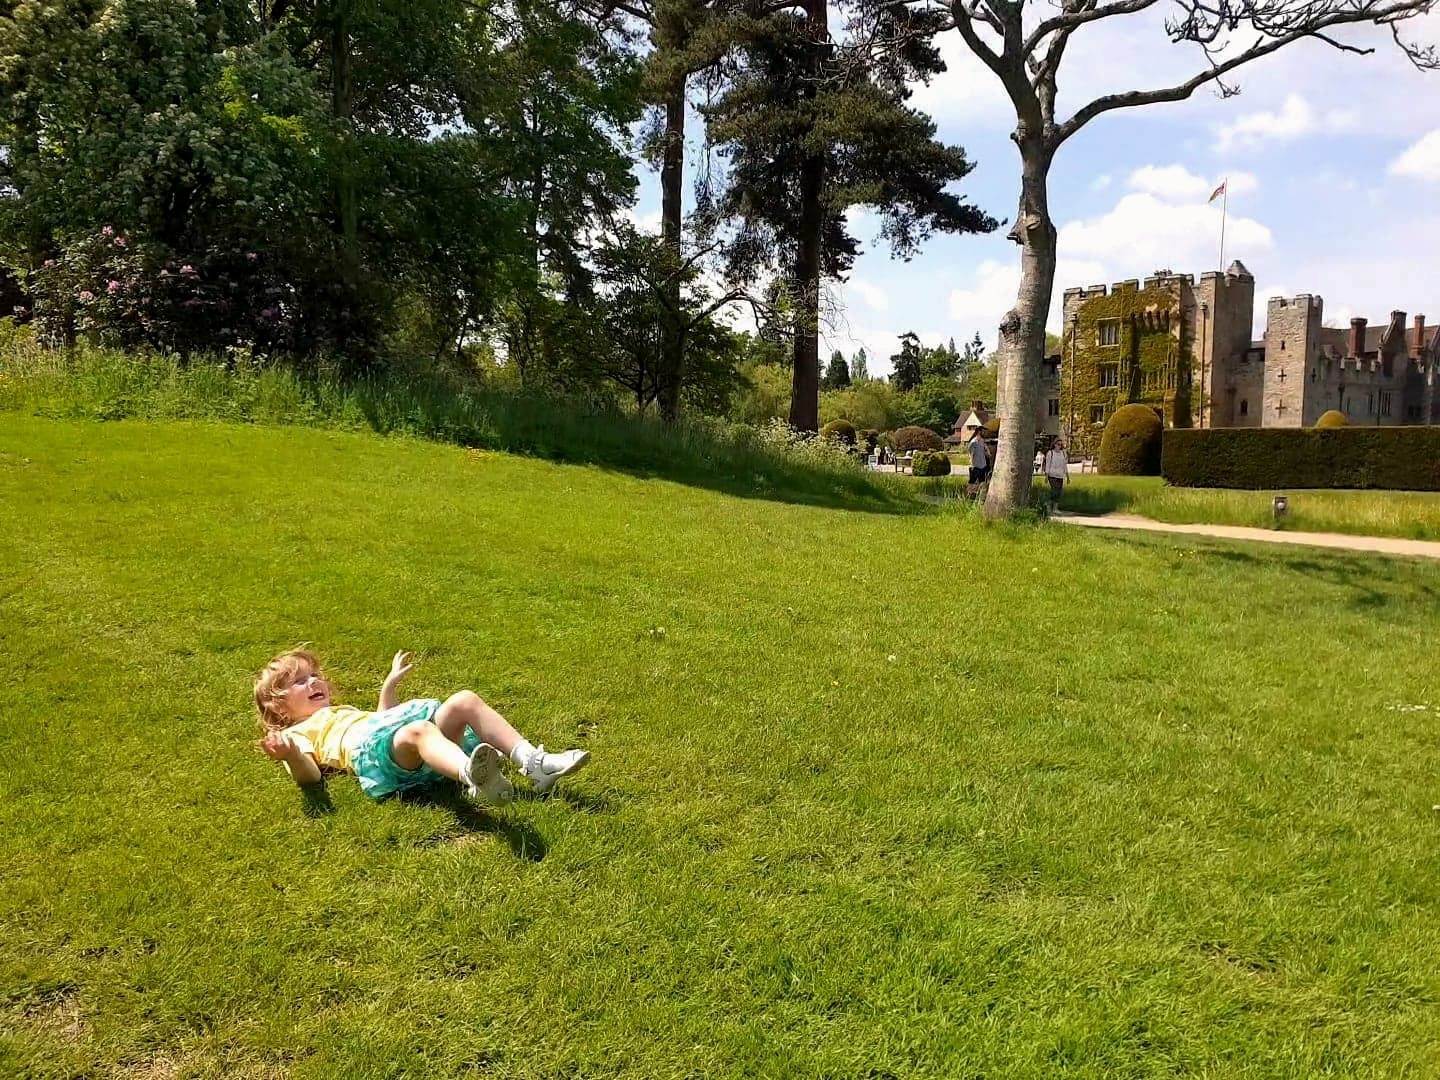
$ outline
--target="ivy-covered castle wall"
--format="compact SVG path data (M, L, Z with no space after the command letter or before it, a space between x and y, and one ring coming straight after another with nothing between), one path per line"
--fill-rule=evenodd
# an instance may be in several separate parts
M1142 283L1136 280L1122 282L1108 289L1103 286L1067 290L1063 298L1065 319L1061 373L1061 430L1070 432L1070 439L1078 455L1096 452L1105 422L1122 404L1139 403L1157 409L1168 426L1189 427L1198 402L1198 381L1193 371L1195 298L1192 278L1180 275L1158 275Z

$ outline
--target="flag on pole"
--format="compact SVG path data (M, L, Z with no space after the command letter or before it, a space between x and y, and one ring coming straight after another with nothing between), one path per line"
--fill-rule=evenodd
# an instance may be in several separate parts
M1213 191L1207 202L1212 202L1216 199L1226 194L1226 190L1228 182L1228 178Z

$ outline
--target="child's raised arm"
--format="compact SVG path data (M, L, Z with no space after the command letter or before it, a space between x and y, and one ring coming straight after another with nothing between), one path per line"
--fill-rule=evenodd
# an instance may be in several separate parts
M392 667L382 686L379 698L378 711L384 711L393 708L399 704L397 690L400 683L410 671L413 665L409 661L409 654L403 651L398 651L392 661Z
M322 782L323 777L320 768L312 755L281 731L272 731L260 741L259 747L264 754L272 760L283 763L296 783L302 787Z

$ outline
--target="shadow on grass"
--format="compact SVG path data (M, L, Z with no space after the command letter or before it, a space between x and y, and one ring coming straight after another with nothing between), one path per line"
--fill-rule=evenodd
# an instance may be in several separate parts
M1233 542L1217 539L1187 538L1201 541L1196 545L1207 557L1245 569L1281 569L1303 579L1302 589L1322 582L1346 593L1346 606L1356 611L1379 610L1395 601L1440 603L1440 591L1411 573L1413 563L1379 556L1364 559L1339 552L1318 557L1308 553L1286 553L1263 546L1253 551L1224 546ZM1174 550L1176 541L1149 537L1135 541L1159 554ZM1186 568L1181 561L1170 559L1172 570L1183 573Z
M336 809L331 799L325 781L313 784L306 784L300 788L303 812L306 817L314 819L334 814Z
M1101 515L1126 511L1133 506L1137 498L1137 493L1118 486L1081 486L1071 483L1066 483L1059 506L1062 511L1086 515Z
M503 840L517 858L536 863L543 860L548 852L548 845L539 832L527 822L516 820L503 810L485 810L463 796L453 784L437 784L430 787L416 789L402 794L399 799L406 804L428 806L445 809L453 815L458 825L467 832L493 835Z

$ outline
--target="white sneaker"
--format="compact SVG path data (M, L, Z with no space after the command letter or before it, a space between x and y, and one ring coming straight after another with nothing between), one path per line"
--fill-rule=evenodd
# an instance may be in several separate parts
M560 778L578 772L587 765L590 759L590 752L574 749L558 754L545 753L543 745L537 747L526 762L523 771L537 793L548 792Z
M469 757L462 785L471 797L491 803L504 803L513 799L514 793L513 785L504 776L501 771L502 756L496 748L486 743L480 743Z

